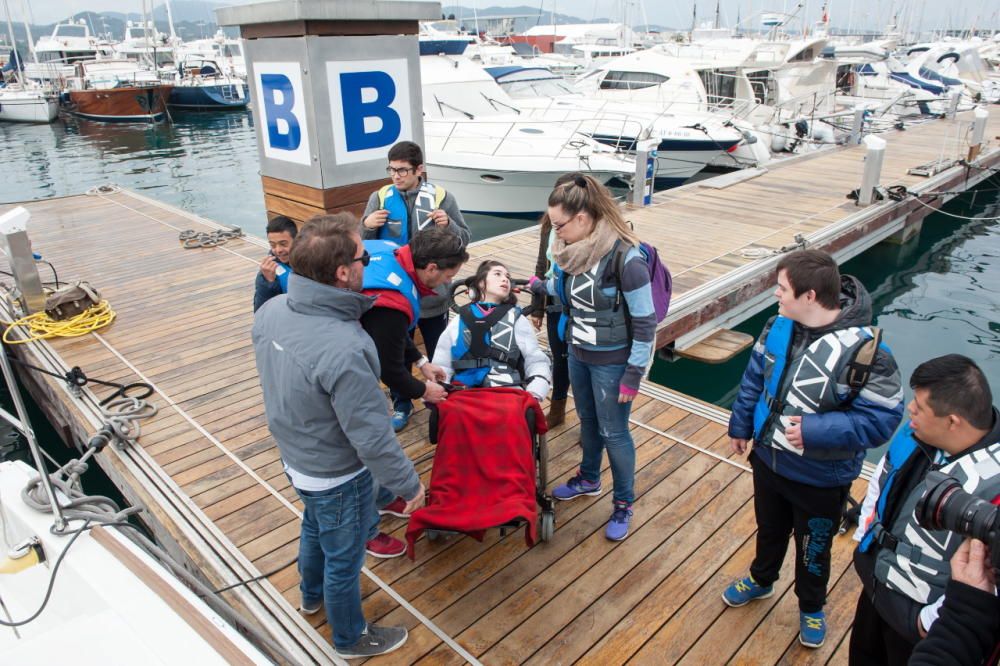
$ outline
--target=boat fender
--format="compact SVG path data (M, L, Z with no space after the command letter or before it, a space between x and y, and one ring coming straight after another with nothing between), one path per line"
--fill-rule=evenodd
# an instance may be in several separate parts
M38 537L32 536L9 549L7 557L0 561L0 574L7 574L18 573L45 561L45 555Z

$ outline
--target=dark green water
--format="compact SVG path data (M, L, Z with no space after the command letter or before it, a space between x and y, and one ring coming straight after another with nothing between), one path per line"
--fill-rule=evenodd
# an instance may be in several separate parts
M98 184L114 183L214 220L240 226L250 233L263 235L265 220L253 123L248 112L177 115L172 125L146 126L104 124L75 119L61 119L52 125L0 124L5 172L0 182L0 204L81 193ZM905 378L920 361L943 353L958 352L972 357L984 368L996 392L1000 395L1000 225L995 221L964 221L938 213L926 218L921 236L904 247L881 245L848 262L842 269L858 277L873 294L875 321L883 328ZM730 406L749 351L724 365L712 366L686 361L654 364L652 380L724 407ZM1000 178L947 204L945 212L968 217L995 217L1000 215ZM534 220L513 220L471 215L469 221L476 239L532 225ZM738 329L756 335L772 311L766 312L742 324ZM0 432L0 447L12 439Z

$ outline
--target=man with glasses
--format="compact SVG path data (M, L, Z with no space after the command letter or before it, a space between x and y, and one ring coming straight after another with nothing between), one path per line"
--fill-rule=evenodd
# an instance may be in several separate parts
M463 246L468 244L471 234L454 197L439 186L428 183L425 179L424 157L420 146L410 141L397 142L389 151L387 171L393 182L372 193L363 215L362 237L366 240L378 239L394 242L401 246L409 244L418 232L435 227L444 228L461 239ZM443 283L430 294L421 299L418 327L422 335L427 357L433 356L438 340L448 324L448 283ZM412 411L412 402L400 396L393 395L394 408L393 425L397 432L405 427Z
M424 297L434 293L434 288L449 283L468 258L464 244L459 236L440 226L434 226L415 236L408 245L401 247L390 241L370 240L363 242L371 257L364 271L363 293L376 297L375 306L361 317L361 324L374 341L378 354L382 380L396 401L420 398L429 403L439 402L446 397L445 389L435 380L445 381L446 374L443 369L430 363L417 349L410 333L421 316ZM388 558L401 556L405 551L405 543L373 528L366 549L373 557ZM380 489L376 501L380 513L406 518L405 499L390 489ZM415 378L410 369L414 362L424 380Z
M343 658L369 657L393 651L407 640L407 629L367 623L362 608L360 577L365 555L364 536L376 527L375 484L408 499L401 508L406 515L424 504L424 488L391 429L377 377L379 362L375 346L357 322L375 300L361 293L364 265L368 260L358 231L359 221L350 213L316 216L302 228L290 253L294 273L289 276L287 293L270 299L256 312L252 336L268 424L288 476L303 504L298 563L302 614L314 615L324 608L337 654Z

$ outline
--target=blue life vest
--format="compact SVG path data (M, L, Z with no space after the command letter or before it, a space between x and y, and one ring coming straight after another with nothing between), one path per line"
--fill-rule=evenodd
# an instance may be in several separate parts
M364 240L364 246L371 257L369 265L364 270L362 290L384 290L397 291L405 297L411 306L412 317L408 329L413 330L420 316L420 296L415 283L399 262L395 255L396 250L400 249L399 245L391 241L375 240Z
M388 211L388 217L385 224L379 228L377 237L381 240L388 240L405 246L410 240L410 228L409 215L405 197L393 184L382 187L378 192L379 208ZM439 208L447 192L440 187L423 181L417 192L414 204L414 211L416 218L416 231L421 231L434 224L429 217L431 212Z
M281 291L281 293L287 293L288 289L288 279L292 272L291 266L275 259L275 263L277 264L276 275Z
M754 438L758 443L771 413L771 402L779 392L787 365L794 329L794 320L779 315L771 326L765 342L765 353L773 358L772 372L765 380L764 386L754 410Z
M885 507L893 484L898 476L899 471L916 449L917 445L909 420L903 427L899 429L891 441L886 454L881 476L878 480L880 493L874 509L873 515L869 517L861 516L862 524L869 524L859 547L860 552L865 552L870 548L871 544L881 530L885 529L882 523L885 513Z
M457 337L452 347L452 367L456 372L453 379L472 387L522 386L523 380L521 369L522 357L515 335L515 323L521 312L517 306L482 304L470 304L460 307ZM494 308L487 313L482 310L484 306Z

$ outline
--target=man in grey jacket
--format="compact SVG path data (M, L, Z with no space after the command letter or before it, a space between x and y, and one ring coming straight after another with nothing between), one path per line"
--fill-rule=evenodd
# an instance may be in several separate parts
M376 239L393 241L401 246L409 244L418 232L434 226L444 227L458 236L464 246L470 242L471 234L454 196L443 188L426 180L423 151L419 145L410 141L400 141L389 149L387 172L393 182L372 193L363 214L362 238L366 240ZM437 342L448 324L448 297L450 282L435 287L435 294L421 298L418 326L423 338L427 358L433 357ZM412 401L393 394L394 409L393 422L397 430L401 430L408 420L412 409Z
M360 575L365 555L365 540L377 521L373 482L408 500L403 511L408 514L424 504L424 487L393 433L379 384L379 364L375 346L358 321L375 299L360 294L364 265L368 263L355 216L343 213L315 217L301 229L291 255L292 272L287 293L268 300L256 314L252 334L269 428L278 447L289 478L304 505L298 562L303 613L313 614L325 606L337 653L344 658L368 657L393 651L407 640L405 627L382 627L365 621L361 602Z

